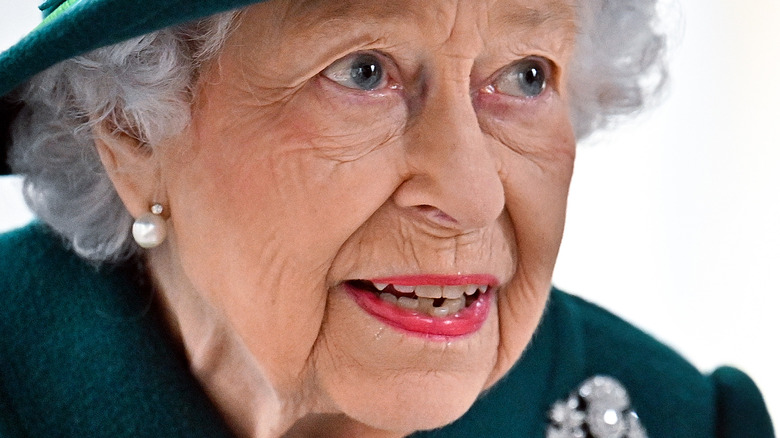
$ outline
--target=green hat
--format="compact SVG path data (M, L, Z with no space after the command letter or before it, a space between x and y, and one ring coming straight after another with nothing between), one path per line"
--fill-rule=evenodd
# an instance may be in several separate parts
M45 17L42 23L15 45L0 55L0 96L4 96L34 75L59 62L97 48L116 43L169 26L259 2L264 0L47 0L40 7ZM7 102L1 102L0 107L0 175L10 174L10 170L7 164L7 151L9 140L8 128L18 109Z

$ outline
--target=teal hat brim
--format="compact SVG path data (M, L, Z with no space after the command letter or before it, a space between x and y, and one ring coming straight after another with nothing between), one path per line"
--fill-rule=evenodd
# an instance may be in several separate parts
M47 0L45 13L49 16L36 28L15 45L0 55L0 96L4 96L36 74L59 62L86 52L166 27L259 2L264 0L71 0L55 7ZM5 101L0 107L0 175L10 174L7 164L8 126L18 110Z

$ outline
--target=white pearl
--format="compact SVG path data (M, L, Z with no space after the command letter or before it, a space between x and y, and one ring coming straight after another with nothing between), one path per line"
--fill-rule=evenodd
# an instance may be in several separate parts
M150 213L146 213L135 220L132 227L132 231L133 237L137 244L143 248L153 248L158 246L165 240L167 233L167 229L165 221L161 216Z

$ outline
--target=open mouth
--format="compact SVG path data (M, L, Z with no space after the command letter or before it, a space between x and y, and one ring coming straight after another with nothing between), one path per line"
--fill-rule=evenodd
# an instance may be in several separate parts
M398 279L358 280L344 281L344 286L363 310L383 322L399 329L428 337L448 337L468 335L479 330L489 315L493 285L497 283L492 276L438 276L398 277Z
M403 285L373 282L366 280L354 280L346 282L353 288L373 293L383 301L396 305L401 308L427 314L436 317L444 317L456 314L463 309L470 306L479 298L480 294L486 293L490 286L473 284L461 285L448 285L444 286L436 285Z

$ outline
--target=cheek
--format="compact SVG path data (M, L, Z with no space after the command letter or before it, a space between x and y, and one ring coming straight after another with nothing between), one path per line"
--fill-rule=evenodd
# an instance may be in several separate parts
M574 154L574 140L563 136L551 136L553 142L543 154L519 164L506 174L507 194L507 208L514 220L518 243L522 243L519 260L526 268L533 267L551 275L558 251L564 227L569 187L573 170Z
M316 135L327 120L312 104L305 110L291 103L280 112L267 114L247 126L261 126L265 128L240 131L232 129L238 121L202 118L198 124L209 128L193 136L196 140L181 153L171 154L165 167L172 226L179 260L190 283L226 314L256 357L263 359L281 388L293 384L288 381L305 367L323 323L328 286L327 275L333 260L343 244L390 196L399 179L393 168L399 148L389 143L377 143L377 131L362 134L345 128L339 136L332 122L326 136ZM288 342L286 333L296 332L296 342Z
M524 136L518 132L511 137L529 140L515 142L510 148L502 144L498 152L502 158L502 179L504 183L506 196L506 210L511 219L517 250L516 271L512 281L506 287L503 295L499 295L499 314L501 343L496 367L489 381L493 384L517 361L529 342L543 313L550 288L552 275L563 233L569 184L571 179L574 159L574 139L568 119L563 118L547 125L557 127L544 135Z
M189 283L225 315L273 381L275 387L282 391L299 386L298 376L304 368L320 329L326 302L324 279L327 271L327 250L330 243L311 239L314 224L308 220L305 209L277 203L279 190L274 190L267 178L250 183L232 168L220 172L221 166L201 166L191 162L187 170L180 173L176 195L171 196L172 223L178 260ZM296 342L288 342L290 332L296 333ZM213 183L202 185L200 178ZM298 217L294 220L290 218L293 213Z
M400 148L394 145L403 110L394 99L376 99L373 105L356 106L348 99L336 99L321 78L315 78L298 91L258 107L246 104L251 100L239 90L207 97L198 122L197 142L191 153L189 177L181 188L181 192L193 191L194 203L203 210L192 214L210 214L207 223L198 224L200 228L215 228L226 231L225 239L244 254L257 256L267 252L264 247L277 245L275 259L288 255L297 261L296 265L321 269L338 248L388 197L398 182L398 172L394 170Z
M357 160L367 155L376 153L397 142L407 124L408 110L399 90L376 91L368 94L347 89L323 77L317 77L309 84L300 97L292 103L291 108L296 116L289 140L294 144L304 144L316 150L318 154L334 162L347 162Z
M514 117L508 117L505 112L496 110L498 114L485 111L492 117L483 117L480 122L484 130L494 138L493 147L501 165L500 174L505 190L506 208L513 221L518 247L518 262L528 272L539 272L536 276L543 278L552 271L562 235L569 187L572 174L575 155L575 139L564 100L546 99L537 111L514 112ZM501 105L483 103L489 110L504 109Z

